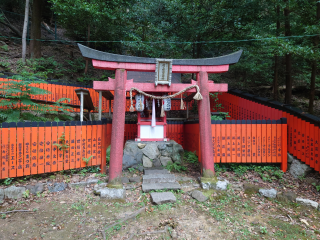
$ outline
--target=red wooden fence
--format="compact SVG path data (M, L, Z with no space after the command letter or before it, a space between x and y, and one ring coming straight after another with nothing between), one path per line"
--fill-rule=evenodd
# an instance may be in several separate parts
M111 124L105 121L79 122L47 122L1 123L0 134L0 153L1 165L0 178L15 177L52 172L76 168L85 167L86 163L82 159L92 156L87 166L101 165L103 168L106 161L106 146L110 145L111 133Z
M244 120L232 121L228 120L220 121L212 121L211 125L213 146L213 159L215 163L281 163L281 169L286 172L287 168L287 146L286 137L282 137L287 135L287 123L285 118L281 120L260 120L256 121ZM200 151L200 146L199 123L193 122L184 124L184 149L190 151L195 151L201 160Z
M248 94L241 93L240 91L236 91L233 93L224 93L218 96L220 102L224 108L224 111L229 112L230 119L238 119L242 120L253 119L262 119L266 120L273 119L277 119L282 117L287 118L288 131L287 132L287 149L289 153L316 170L320 172L320 151L319 147L320 135L320 119L312 115L303 113L302 111L291 106L287 106L278 102L255 96Z

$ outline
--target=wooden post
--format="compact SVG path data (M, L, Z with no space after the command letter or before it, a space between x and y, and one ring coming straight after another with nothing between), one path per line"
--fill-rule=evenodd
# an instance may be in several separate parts
M109 117L111 117L111 98L109 101Z
M214 183L216 180L214 169L213 150L212 139L211 120L210 103L209 92L208 73L202 71L197 74L197 79L199 82L200 91L203 98L202 100L198 101L199 110L199 122L200 142L201 146L200 150L201 154L202 176L201 181L208 183Z
M125 69L117 69L115 75L115 80L114 103L114 120L112 124L111 142L110 161L109 174L109 178L108 187L115 188L123 187L122 186L121 178L122 170L123 146L124 139L125 121L126 99L126 89L127 73Z
M84 101L84 94L81 90L80 95L80 120L82 123L83 119L83 115Z
M99 121L101 121L102 117L102 91L99 91Z

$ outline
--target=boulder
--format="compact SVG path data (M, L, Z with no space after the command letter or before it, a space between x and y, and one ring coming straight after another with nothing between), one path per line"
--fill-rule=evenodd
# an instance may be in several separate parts
M143 149L146 145L146 144L139 143L137 144L139 149Z
M49 191L52 192L57 192L65 190L67 186L67 184L62 182L57 182L52 184L48 182L47 185Z
M269 198L276 198L277 195L277 191L274 189L259 189L259 193L263 196Z
M297 197L295 193L290 191L286 192L280 193L277 193L277 200L284 202L293 202L295 201Z
M192 197L198 201L201 202L207 201L206 200L209 198L205 196L202 192L198 190L194 190L191 194L191 198Z
M172 192L154 192L150 194L153 202L157 205L168 203L172 203L176 202L176 198Z
M19 187L11 186L5 189L4 190L4 194L6 198L13 199L18 199L23 197L23 193L27 190L26 189L25 187Z
M307 165L296 159L293 159L289 169L290 174L295 178L302 177L306 176L308 173L312 171L312 168Z
M313 208L317 209L319 205L317 202L307 199L300 198L296 198L296 202L302 205L309 206L313 207Z
M216 190L227 190L227 187L229 183L227 180L223 180L225 181L218 181L216 185Z
M128 140L125 145L123 155L123 169L127 169L135 165L141 164L142 162L142 156L143 154L141 150L138 146L138 145L139 144L132 140Z
M159 149L158 151L157 143L153 142L149 143L142 149L143 154L148 157L148 158L153 160L153 159L157 158L160 154Z
M166 165L169 161L170 158L174 162L179 162L180 164L183 159L184 151L181 145L172 140L168 142L136 142L132 140L128 140L125 145L123 153L123 170L127 169L130 167L135 167L141 165L143 162L144 157L143 156L147 157L152 161L152 165L160 167ZM150 165L150 162L147 163Z
M122 183L129 183L129 178L125 177L122 177L121 179Z
M0 203L2 203L4 199L5 196L4 189L0 189Z
M142 159L143 163L143 167L148 168L152 167L152 162L147 156L143 155Z
M159 158L157 158L153 160L153 166L156 167L161 167L162 166L161 162Z
M174 162L181 163L183 159L184 153L184 151L181 145L176 143L176 141L174 145L173 143L173 151L171 157L173 161Z
M69 186L71 188L75 188L86 187L87 186L87 182L81 181L82 182L69 183L68 187Z
M43 183L38 183L35 185L28 185L27 184L26 189L28 189L30 193L36 195L38 192L41 193L45 190L44 189Z
M161 163L163 166L167 166L169 164L167 163L172 163L172 161L171 157L161 156L160 159Z
M87 184L91 185L89 184L95 184L100 180L97 178L91 178L86 181L87 183Z

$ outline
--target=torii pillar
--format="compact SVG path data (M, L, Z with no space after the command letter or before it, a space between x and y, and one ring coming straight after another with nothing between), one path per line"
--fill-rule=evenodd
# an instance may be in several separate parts
M84 57L92 59L93 66L98 69L111 70L115 70L115 79L109 78L109 82L94 81L93 88L97 91L114 91L114 109L112 125L110 162L109 171L109 180L108 187L118 188L122 188L121 178L122 172L123 145L124 139L125 119L126 97L126 91L130 91L133 86L145 92L158 92L162 93L173 92L178 92L183 89L192 85L198 85L203 99L199 101L199 119L201 154L201 168L202 174L201 183L210 185L216 182L214 167L211 122L210 99L209 92L227 92L228 88L228 84L216 84L208 80L208 73L220 73L229 71L229 65L237 63L241 55L242 50L229 55L215 58L199 59L172 59L172 73L197 73L197 81L190 80L192 84L172 83L171 86L165 85L161 85L155 86L155 83L145 82L135 82L132 80L127 80L127 71L155 72L156 66L156 59L119 55L98 51L79 44L78 45ZM197 92L194 88L186 92Z

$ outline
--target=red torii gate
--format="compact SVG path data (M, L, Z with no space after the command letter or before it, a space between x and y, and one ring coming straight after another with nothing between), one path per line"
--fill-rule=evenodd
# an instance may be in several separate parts
M209 95L210 92L228 92L228 84L216 84L212 81L208 81L208 73L219 73L228 72L230 64L234 64L238 62L243 50L231 54L215 58L197 59L172 59L172 73L197 73L197 81L191 80L191 84L176 83L172 83L171 86L165 85L161 85L155 86L155 83L145 82L134 82L134 80L127 80L127 71L155 72L156 68L156 59L152 58L135 57L108 53L95 50L82 45L78 44L83 57L92 59L92 63L95 68L106 70L115 70L115 79L109 79L109 82L97 81L93 81L93 88L97 91L114 91L113 120L111 138L111 151L110 156L109 179L108 187L122 187L121 179L122 169L123 147L125 123L126 99L126 93L133 87L137 88L145 92L161 92L165 93L172 92L177 92L191 85L198 85L203 99L199 101L198 105L199 111L199 127L200 133L202 173L201 181L210 183L216 181L214 170L213 152L211 122L210 100ZM194 88L186 92L197 92Z

